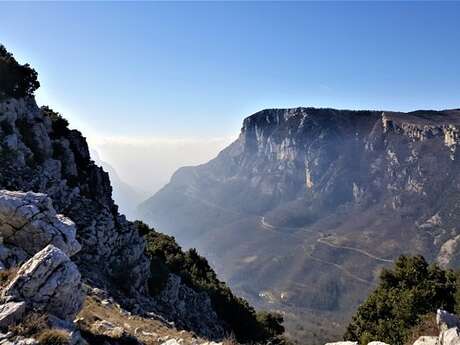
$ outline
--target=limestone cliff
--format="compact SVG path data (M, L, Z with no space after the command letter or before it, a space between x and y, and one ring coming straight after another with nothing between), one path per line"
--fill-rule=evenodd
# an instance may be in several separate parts
M279 308L298 315L309 314L310 309L325 313L333 311L340 325L376 282L377 272L402 253L422 254L429 260L457 268L460 264L457 247L460 243L460 161L459 152L460 110L399 112L297 108L293 109L266 109L244 119L240 137L210 162L196 167L181 168L174 175L169 184L140 207L145 219L162 230L175 235L182 244L197 247L208 256L232 287L258 305Z

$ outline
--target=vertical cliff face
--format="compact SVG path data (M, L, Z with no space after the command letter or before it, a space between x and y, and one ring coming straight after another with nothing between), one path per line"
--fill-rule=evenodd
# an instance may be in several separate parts
M413 202L423 206L423 211L419 210L419 216L449 202L442 199L449 199L456 191L458 161L456 153L459 142L459 111L401 113L369 111L342 111L330 109L298 108L285 110L264 110L245 119L239 139L224 151L214 160L202 166L180 169L173 177L170 184L142 206L145 215L160 224L174 218L160 216L166 207L162 208L160 203L172 201L178 192L207 203L209 209L221 207L230 212L262 215L280 207L285 203L302 201L319 216L348 203L364 205L378 204L395 209L413 208ZM177 207L190 207L186 197L183 202L177 201ZM445 191L442 195L436 192L440 187Z
M76 258L81 268L97 281L102 273L111 276L111 271L120 266L128 267L132 270L133 288L142 291L148 276L148 263L144 255L144 243L133 226L123 216L119 215L111 197L111 188L108 175L91 160L85 139L77 130L70 130L37 106L32 98L15 99L11 98L0 103L0 128L1 148L0 187L4 189L32 191L45 193L53 199L56 210L60 213L64 213L78 225L78 238L83 248Z
M168 185L140 207L145 219L164 231L172 233L185 245L195 246L212 259L219 271L233 287L259 305L277 307L300 314L309 310L338 311L337 315L346 315L360 302L375 283L377 272L402 253L421 254L446 266L460 266L457 248L460 243L459 213L460 169L459 147L460 111L419 111L408 113L373 111L348 111L329 109L297 108L264 110L245 119L239 138L210 162L200 166L179 169Z

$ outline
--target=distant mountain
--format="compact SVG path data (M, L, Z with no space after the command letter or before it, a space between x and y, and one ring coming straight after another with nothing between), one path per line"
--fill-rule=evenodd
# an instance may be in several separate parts
M165 187L141 205L140 210L144 219L162 231L173 234L182 245L196 247L212 261L217 270L232 288L259 306L284 310L287 320L292 319L289 332L320 342L322 338L313 334L324 334L322 320L326 316L329 333L341 333L344 321L375 285L379 270L388 265L401 253L423 254L426 258L446 266L459 266L460 222L460 161L458 149L460 141L460 110L400 112L358 111L307 108L263 110L245 119L239 138L207 164L179 169ZM303 319L301 326L294 323Z
M119 206L120 210L128 219L133 220L137 219L137 207L142 201L146 199L147 194L130 185L122 180L114 168L108 163L100 159L99 155L96 150L91 150L91 157L95 162L98 165L102 166L107 173L109 174L113 189L112 196L117 205Z

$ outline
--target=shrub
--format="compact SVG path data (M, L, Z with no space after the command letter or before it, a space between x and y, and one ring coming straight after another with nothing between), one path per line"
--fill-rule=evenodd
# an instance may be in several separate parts
M34 91L39 88L40 84L37 78L38 76L37 72L27 64L22 65L17 62L11 53L9 53L3 45L0 45L0 98L13 97L18 98L33 95Z
M456 289L455 277L452 271L440 269L437 265L429 266L422 256L402 256L395 263L393 269L384 269L381 274L379 286L370 295L367 299L358 309L347 329L344 339L356 341L365 344L370 341L377 340L396 345L403 345L409 335L410 329L421 322L423 316L440 308L450 311L454 309L455 301L454 297Z
M70 336L67 331L56 329L49 329L41 332L37 338L38 341L40 345L69 345L70 343Z
M60 137L67 135L70 131L68 127L69 123L60 113L56 112L49 107L47 106L43 106L42 105L41 110L44 116L46 116L50 118L52 122L53 133L53 137L57 138Z
M17 267L13 267L8 269L0 271L0 287L4 287L5 286L10 282L11 282L16 275L18 270L18 268Z
M274 337L284 333L285 330L282 324L283 322L283 318L281 314L262 311L257 314L257 318L258 322L262 325L263 329L267 332L266 337Z

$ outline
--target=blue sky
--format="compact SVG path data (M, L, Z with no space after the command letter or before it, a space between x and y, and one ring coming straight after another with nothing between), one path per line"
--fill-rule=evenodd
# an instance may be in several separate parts
M420 108L439 108L460 107L460 3L393 3L389 2L293 3L241 3L136 3L0 3L1 41L23 61L29 61L39 72L42 86L38 94L40 102L47 103L62 111L75 124L103 136L182 137L219 137L237 134L244 116L266 107L319 106L405 110Z
M216 2L212 3L94 2L0 3L0 41L23 62L29 61L38 71L42 85L37 94L38 103L50 105L66 117L90 139L90 145L98 150L101 158L111 163L125 181L152 192L161 187L178 167L206 162L237 136L244 117L264 108L310 106L362 109L405 110L460 107L460 2L381 2L301 2Z

